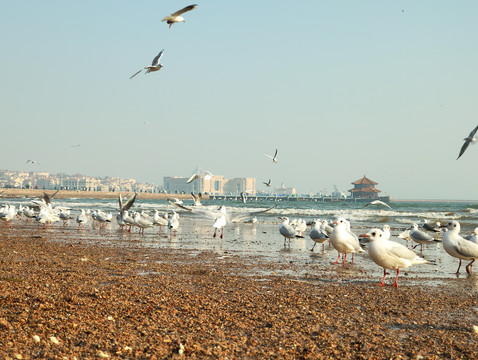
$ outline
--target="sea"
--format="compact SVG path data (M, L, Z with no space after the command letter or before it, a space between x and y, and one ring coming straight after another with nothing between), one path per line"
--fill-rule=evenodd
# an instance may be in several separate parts
M392 239L411 248L417 244L400 239L396 236L414 224L425 220L433 224L437 222L443 224L453 219L461 223L462 235L468 235L478 224L478 201L393 201L389 203L391 209L383 206L365 206L364 202L247 202L224 200L204 200L200 208L215 211L222 205L232 217L247 213L257 217L257 222L230 223L225 227L223 239L213 236L213 219L205 217L201 212L183 210L164 200L145 200L138 196L131 210L153 214L156 209L161 213L176 211L180 214L180 225L177 235L169 234L167 229L147 228L143 236L134 231L129 233L120 229L115 220L102 229L91 219L84 232L79 232L76 222L72 220L65 226L59 222L46 229L27 223L25 219L14 219L36 234L57 228L57 241L79 240L107 246L140 246L150 248L164 248L176 251L184 250L187 256L197 256L203 252L216 253L219 258L239 256L253 262L265 262L278 266L272 274L294 276L310 280L311 269L329 272L334 281L369 282L382 279L383 271L366 254L355 254L354 264L350 263L349 255L346 267L331 264L337 259L337 252L327 244L323 252L320 244L316 245L314 251L310 251L314 243L308 236L309 228L304 233L304 238L285 242L279 231L280 217L287 217L292 220L301 218L309 222L315 219L325 219L329 221L344 218L350 221L352 230L358 235L363 234L374 228L382 228L386 223L391 227ZM458 266L458 260L450 256L444 251L438 234L436 234L437 242L426 246L421 250L419 246L413 250L430 261L434 265L418 265L402 271L399 276L410 284L425 284L435 286L465 281L465 285L478 289L478 278L466 275L463 263L459 279L455 274ZM52 206L69 208L74 215L82 209L99 210L116 214L118 210L118 201L110 199L106 200L72 198L72 199L52 199ZM0 205L30 206L31 199L0 198ZM298 270L294 273L280 268L283 263L296 264ZM192 199L183 201L183 206L194 208ZM271 270L264 270L264 275L271 275ZM324 281L323 275L315 281ZM267 209L265 213L253 214Z

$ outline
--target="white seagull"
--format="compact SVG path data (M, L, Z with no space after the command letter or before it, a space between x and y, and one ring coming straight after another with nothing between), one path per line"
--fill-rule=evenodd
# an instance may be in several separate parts
M398 279L400 270L416 264L429 264L430 262L420 257L403 245L386 239L387 235L380 229L371 229L368 233L360 236L369 238L368 254L373 261L384 269L384 275L380 286L384 286L387 269L392 270L397 270L396 280L393 284L394 287L398 287Z
M460 150L459 156L458 156L457 160L461 157L471 143L473 144L477 142L477 140L475 137L475 135L478 130L478 126L474 128L470 133L464 140L465 142L462 146Z
M211 172L207 171L198 171L189 178L186 182L186 183L190 183L200 178L204 178L204 180L212 180L210 179L214 176Z
M460 229L460 224L456 221L451 221L444 225L448 230L443 236L443 247L448 254L459 259L459 266L456 273L458 276L462 261L463 260L472 260L466 267L467 274L471 274L471 267L473 263L478 257L478 245L473 242L469 241L465 239L459 235Z
M272 159L273 163L277 163L278 159L277 158L278 151L276 148L274 156L272 156L266 153L264 153L264 155Z
M159 53L153 60L151 65L144 67L145 70L146 68L146 74L151 72L158 71L164 66L160 63L160 62L162 55L163 57L164 49L159 52ZM141 69L131 76L130 79L131 79L144 70L142 69Z
M371 202L364 205L364 208L372 205L381 205L386 207L390 209L392 208L386 203L382 201L378 200L373 200L375 201L371 201Z
M350 253L361 252L365 252L361 247L357 236L347 229L347 223L348 221L343 218L339 218L335 223L334 221L335 226L330 236L330 241L332 245L338 252L338 256L334 264L338 263L340 256L340 254L344 254L343 261L343 266L345 266L346 258L347 254Z
M33 160L30 160L30 159L26 161L26 163L30 163L40 165L37 161Z
M197 4L193 4L185 7L182 9L175 12L168 16L167 16L161 20L162 22L166 21L169 25L169 29L174 23L181 22L185 22L185 20L181 15L186 12L190 11L194 9L198 6Z

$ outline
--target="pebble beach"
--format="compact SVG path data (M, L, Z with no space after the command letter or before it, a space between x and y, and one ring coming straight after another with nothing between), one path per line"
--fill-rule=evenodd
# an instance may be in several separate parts
M401 283L399 288L377 286L378 276L356 276L361 270L350 263L344 268L327 262L313 267L293 262L277 264L227 253L141 246L141 238L136 237L124 244L122 234L113 232L105 243L89 229L81 234L75 227L67 228L56 226L40 231L33 231L38 226L12 222L0 226L0 355L4 359L74 359L99 358L148 359L171 358L252 359L260 358L283 359L328 359L332 358L377 359L474 359L478 346L478 332L477 276L453 278L438 286L422 286L414 282ZM392 273L386 283L391 283Z

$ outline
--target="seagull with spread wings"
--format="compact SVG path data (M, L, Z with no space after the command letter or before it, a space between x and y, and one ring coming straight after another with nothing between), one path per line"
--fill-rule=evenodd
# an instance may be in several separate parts
M186 12L190 11L194 9L198 6L197 4L193 4L185 7L182 9L175 12L168 16L167 16L161 20L162 22L166 21L169 25L169 29L174 23L181 22L185 22L185 20L181 15Z
M460 158L467 149L471 142L473 144L477 142L477 140L475 137L475 135L478 130L478 126L474 128L470 133L464 140L465 142L462 146L458 157L457 160Z
M278 159L277 158L278 151L276 148L274 156L272 156L266 153L264 153L264 155L272 159L273 163L277 163Z
M153 60L151 65L149 65L143 68L146 69L146 74L151 72L158 71L164 66L160 62L162 55L163 57L164 49L159 52L159 53ZM131 76L130 79L131 79L144 70L142 69L141 69Z
M369 206L376 205L381 205L386 207L390 209L392 208L386 203L382 201L378 200L373 200L375 201L372 201L364 205L364 208Z

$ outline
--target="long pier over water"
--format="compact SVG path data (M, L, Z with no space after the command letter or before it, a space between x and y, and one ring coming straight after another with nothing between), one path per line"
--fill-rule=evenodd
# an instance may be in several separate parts
M372 199L346 198L342 197L324 196L319 197L317 196L288 196L266 195L248 195L246 200L250 202L281 201L309 202L369 202L375 199ZM210 200L242 201L240 195L208 195ZM390 202L390 197L380 197L379 199L386 202Z

